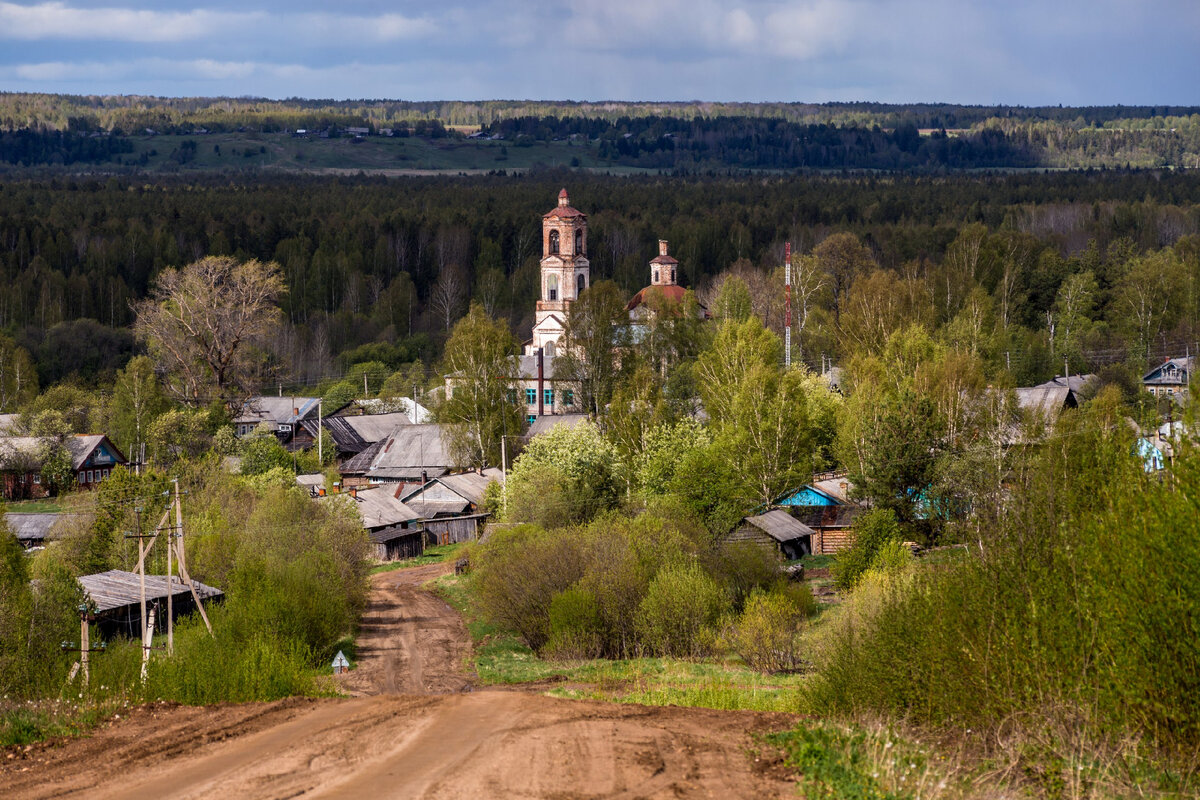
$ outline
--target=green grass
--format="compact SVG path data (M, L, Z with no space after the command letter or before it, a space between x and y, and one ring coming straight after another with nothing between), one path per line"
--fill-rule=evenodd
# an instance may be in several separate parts
M386 572L443 562L458 558L466 548L466 543L454 543L456 544L434 546L426 548L423 554L417 557L378 565L371 569L371 574Z
M463 615L474 644L473 665L481 685L507 685L546 682L572 684L550 691L553 696L653 705L671 705L768 711L796 711L796 695L805 678L798 675L763 675L746 668L738 659L692 661L664 658L644 658L617 660L550 661L541 658L517 637L490 624L473 612L468 584L455 576L443 576L434 583L435 591Z
M25 703L14 703L5 708L0 707L0 748L25 745L51 738L83 735L111 716L120 708L126 707L123 703L106 702L80 704L58 701L32 701Z
M14 513L64 513L68 507L58 498L53 499L46 499L15 501L11 501L5 504L5 510Z

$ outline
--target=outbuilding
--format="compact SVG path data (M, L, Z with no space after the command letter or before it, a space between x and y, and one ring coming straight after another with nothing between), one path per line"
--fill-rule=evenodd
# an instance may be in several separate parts
M729 542L747 541L774 551L787 560L793 560L812 553L812 545L815 532L785 511L774 509L762 514L744 517L740 525L726 538Z

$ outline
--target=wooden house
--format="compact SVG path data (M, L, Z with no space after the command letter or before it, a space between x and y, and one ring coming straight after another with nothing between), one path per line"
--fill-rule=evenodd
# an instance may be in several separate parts
M396 428L384 439L369 446L360 453L342 464L340 471L345 487L382 484L403 484L405 490L454 471L457 465L445 443L442 426L437 424L403 425Z
M503 478L501 471L492 467L481 471L444 475L410 489L402 496L405 503L420 516L427 534L427 542L431 544L448 544L476 540L489 515L483 511L483 501L488 485Z
M1156 396L1169 398L1179 403L1185 403L1189 396L1189 387L1190 375L1194 365L1194 357L1169 358L1145 374L1142 382L1147 391Z
M48 437L18 436L0 436L0 491L6 499L44 498L48 493L42 474L47 456L55 445L55 440ZM66 437L62 444L70 458L75 484L81 488L92 488L110 476L113 469L128 463L121 451L103 434L81 435Z
M320 398L285 396L257 396L247 400L238 416L234 418L235 433L239 438L251 434L261 423L267 423L285 448L295 450L311 446L314 442L313 435L302 427L301 422L309 419L316 420L320 413ZM329 409L331 413L337 410Z
M336 448L338 459L349 458L359 454L372 444L384 440L398 427L411 424L409 416L402 412L356 415L340 415L323 417L318 427L318 420L314 418L302 420L299 425L314 442L319 428L327 431Z
M56 513L17 513L9 512L4 515L4 521L19 543L27 550L43 547L47 541L54 538L54 528L62 520L65 515Z
M793 560L813 552L812 547L815 531L797 520L786 511L775 509L762 514L744 517L739 526L725 538L730 542L747 541L778 553L784 560Z
M395 490L391 487L356 487L344 492L318 494L319 499L323 502L352 504L373 544L375 558L380 561L389 561L420 556L424 551L425 542L423 530L418 514L395 496Z
M788 492L774 501L773 505L783 507L791 516L814 532L811 542L811 552L815 554L833 554L849 546L852 540L851 526L855 517L864 510L863 506L849 496L853 488L844 472L830 472L815 475L811 482Z

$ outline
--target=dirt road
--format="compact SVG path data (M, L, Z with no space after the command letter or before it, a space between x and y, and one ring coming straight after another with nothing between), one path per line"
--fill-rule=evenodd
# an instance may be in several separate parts
M782 715L617 705L557 699L523 692L474 690L461 665L469 643L460 618L450 607L418 587L439 572L437 567L376 575L359 649L359 666L343 685L356 697L334 700L291 699L273 703L198 708L161 704L143 707L98 729L90 738L39 745L0 761L0 797L13 800L59 797L114 798L368 798L567 798L794 797L794 783L767 759L755 762L751 733L784 728L790 720Z

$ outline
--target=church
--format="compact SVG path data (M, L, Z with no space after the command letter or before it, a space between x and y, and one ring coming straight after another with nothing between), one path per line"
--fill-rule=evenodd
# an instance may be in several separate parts
M555 377L554 360L560 354L571 305L590 284L590 265L587 255L587 216L571 205L566 188L559 192L557 206L543 216L542 257L540 264L540 298L537 302L531 338L525 342L520 361L516 390L524 402L527 421L533 426L541 418L583 413L583 409L577 404L574 383ZM677 260L669 255L667 241L659 240L659 256L650 262L651 284L638 292L626 306L632 325L643 323L652 311L646 301L658 292L670 301L681 301L687 291L677 284L679 266Z

